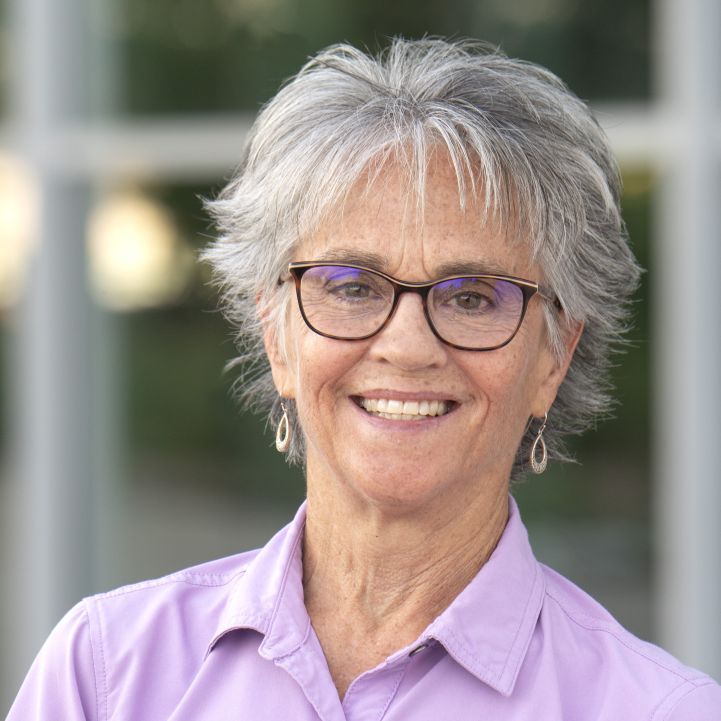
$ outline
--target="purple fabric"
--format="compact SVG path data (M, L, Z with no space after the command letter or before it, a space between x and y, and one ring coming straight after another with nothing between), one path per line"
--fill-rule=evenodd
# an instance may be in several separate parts
M261 550L211 562L160 579L130 586L84 600L67 614L50 636L33 665L10 712L9 721L80 721L197 721L201 720L298 721L471 721L721 721L721 687L705 675L683 665L657 647L636 639L585 593L535 560L515 503L511 500L510 519L496 550L472 582L412 645L397 651L378 666L355 679L341 704L303 602L301 544L305 508Z

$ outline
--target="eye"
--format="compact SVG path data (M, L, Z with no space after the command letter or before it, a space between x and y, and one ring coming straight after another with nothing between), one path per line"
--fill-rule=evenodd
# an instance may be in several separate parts
M435 307L444 308L447 312L479 314L493 311L497 305L497 295L492 285L482 279L476 278L455 278L438 284L434 289L433 300Z
M450 300L451 304L462 310L471 311L481 311L489 309L494 305L492 298L477 292L466 291L455 294Z
M323 289L327 298L336 302L347 303L374 303L385 299L388 294L389 289L383 279L358 269L344 269L339 271L335 268L333 273L326 278Z
M328 288L329 292L337 296L351 300L361 300L369 298L374 294L372 289L366 284L359 282L348 282Z

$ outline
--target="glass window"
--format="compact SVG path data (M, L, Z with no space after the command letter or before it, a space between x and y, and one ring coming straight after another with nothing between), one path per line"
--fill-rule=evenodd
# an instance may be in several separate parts
M196 562L245 550L261 544L290 518L304 496L305 485L299 470L289 468L275 450L273 434L264 430L265 419L241 412L231 395L234 372L223 373L225 364L235 356L230 327L217 310L216 293L210 284L209 269L194 259L209 232L200 197L210 195L212 188L193 185L146 185L107 192L90 215L90 249L96 295L109 311L107 332L117 355L116 411L120 418L120 498L123 505L115 582L120 583L168 572Z
M129 113L183 113L254 110L274 93L281 81L297 71L308 55L342 38L374 49L396 33L415 38L427 34L477 37L500 46L508 53L536 61L557 72L581 97L595 99L645 98L649 93L649 0L614 1L590 5L579 0L522 0L479 3L474 0L450 0L445 4L427 0L400 0L390 3L383 0L271 0L244 2L213 0L200 4L195 0L128 0L117 5L115 22L119 70L120 110Z

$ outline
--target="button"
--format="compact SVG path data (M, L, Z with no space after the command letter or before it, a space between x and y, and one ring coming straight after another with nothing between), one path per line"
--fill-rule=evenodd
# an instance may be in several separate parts
M423 643L417 647L410 652L409 652L408 656L411 657L428 648L429 644L430 643Z

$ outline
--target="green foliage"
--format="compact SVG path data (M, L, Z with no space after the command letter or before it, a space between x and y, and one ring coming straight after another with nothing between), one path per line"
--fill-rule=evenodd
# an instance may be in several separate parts
M231 329L218 311L215 292L209 284L207 268L199 265L194 284L178 304L166 308L125 315L120 323L121 347L125 347L127 435L133 460L169 469L175 474L188 473L187 481L295 507L304 494L304 481L298 469L289 469L274 448L272 434L265 429L263 419L241 412L232 398L231 386L236 375L223 369L234 354ZM146 189L172 210L185 240L198 249L206 243L208 228L200 197L212 194L212 189L190 186Z
M253 110L269 98L283 80L295 73L308 56L324 46L344 40L373 49L383 46L391 35L418 37L425 35L470 36L501 46L507 53L538 62L557 72L581 96L587 98L640 98L649 93L649 0L620 0L591 4L576 0L490 0L482 4L474 0L395 0L208 0L202 4L194 0L127 0L121 7L117 38L123 84L121 106L129 113L194 112Z

